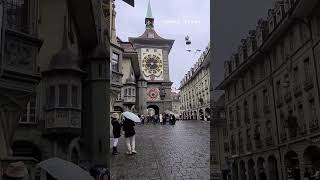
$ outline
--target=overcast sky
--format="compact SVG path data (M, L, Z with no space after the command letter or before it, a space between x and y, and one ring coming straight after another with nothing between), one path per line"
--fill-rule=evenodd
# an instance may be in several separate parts
M196 49L204 50L208 44L210 39L210 0L151 0L152 14L155 20L154 21L155 30L161 37L176 40L169 55L170 81L174 82L173 87L179 87L180 82L186 73L198 59L201 53L195 53ZM124 41L128 41L128 37L136 37L142 35L145 29L145 25L144 22L147 10L148 0L135 0L135 7L132 7L120 0L116 0L116 30L117 36ZM188 47L185 43L185 37L187 34L193 43ZM187 48L193 50L193 52L186 52Z
M214 45L214 88L223 80L224 76L224 61L229 60L232 52L237 49L240 44L240 39L248 37L248 32L255 29L259 18L266 19L268 13L268 9L272 8L274 0L212 0L214 7L211 14L212 18L213 17L212 21L213 25L213 37L212 37ZM215 97L222 93L217 91Z

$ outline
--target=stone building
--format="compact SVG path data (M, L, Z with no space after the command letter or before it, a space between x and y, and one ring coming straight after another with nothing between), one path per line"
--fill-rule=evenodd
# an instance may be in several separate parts
M123 87L122 87L120 92L117 97L114 104L114 108L115 110L123 112L124 111L137 112L136 108L137 104L136 97L137 99L137 81L140 76L140 71L137 52L134 49L131 43L129 42L123 42L119 39L121 47L124 51L122 55L123 56L122 61L121 71L123 75L122 80Z
M180 92L174 91L171 92L172 102L172 112L176 114L176 117L177 115L180 119L181 111L180 113L181 105L181 99Z
M136 101L136 108L137 112L141 114L144 113L147 108L153 108L156 114L162 113L163 111L172 109L171 91L171 87L172 83L169 76L169 54L171 50L174 40L167 39L160 37L157 33L154 28L154 19L152 15L151 6L149 1L145 23L146 25L144 33L138 37L130 37L129 41L137 53L140 70L141 72L137 79L137 88L135 92L137 96Z
M45 175L36 170L36 163L52 157L59 157L75 163L87 170L94 165L102 165L109 168L108 156L109 152L109 138L106 132L109 128L109 124L106 120L109 116L109 98L110 70L109 65L110 53L109 22L104 20L111 18L109 13L111 2L107 0L68 0L55 1L45 0L6 0L1 3L0 8L6 10L1 12L1 28L5 34L1 40L5 46L5 53L1 55L1 98L0 147L0 173L5 169L8 163L15 161L24 161L27 165L32 179L46 179Z
M115 23L116 19L116 14L114 0L112 0L111 16L110 31L111 34L110 39L111 50L110 54L111 58L111 82L110 87L111 85L110 104L110 111L113 112L120 112L124 110L118 108L114 109L115 105L115 101L118 99L118 95L121 93L121 89L123 86L123 81L122 83L123 76L122 65L123 55L123 51L124 51L120 44L120 40L116 35Z
M269 10L267 20L260 19L255 30L250 30L248 38L242 40L238 49L225 64L225 79L216 89L225 90L225 105L230 145L230 153L232 176L233 180L258 179L302 179L307 168L319 168L320 143L319 138L319 90L320 20L319 1L291 0L289 1L276 1L274 8Z
M211 168L211 173L214 173L214 178L220 177L217 179L221 179L220 176L223 176L223 179L226 180L228 175L229 173L230 175L229 149L230 151L229 144L227 124L225 113L225 98L224 94L219 97L217 97L217 100L213 102L213 108L211 108L213 114L212 116L212 120L210 123L210 127L211 127L210 131L211 137L210 135L211 146L210 150L211 156L210 160Z
M210 56L209 58L210 44L202 54L199 59L185 76L180 83L180 87L179 87L181 98L181 109L182 119L191 120L204 120L206 121L210 119L210 98L209 91L210 72L209 68Z

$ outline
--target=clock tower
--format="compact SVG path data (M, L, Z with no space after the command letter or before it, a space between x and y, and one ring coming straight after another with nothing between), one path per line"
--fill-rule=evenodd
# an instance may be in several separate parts
M133 45L138 54L139 63L141 71L140 77L140 81L146 81L146 86L139 87L138 92L145 92L143 93L139 93L139 98L137 102L137 107L139 107L139 113L143 113L144 108L151 108L155 109L156 114L161 113L166 110L170 110L170 112L172 108L171 91L171 87L172 83L169 76L169 59L168 57L173 44L174 40L162 38L157 33L154 29L154 19L152 15L150 0L149 0L145 22L145 31L141 36L133 38L134 37L130 37L129 40ZM140 95L143 94L143 97Z

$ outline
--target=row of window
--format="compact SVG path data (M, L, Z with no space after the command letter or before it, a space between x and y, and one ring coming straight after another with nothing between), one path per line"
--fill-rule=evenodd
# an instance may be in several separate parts
M299 23L301 24L294 25L288 33L288 35L281 40L278 44L274 46L272 50L269 52L268 59L272 59L272 65L275 70L279 65L280 65L287 60L290 54L292 54L303 45L310 39L310 33L307 26L303 23ZM245 61L248 56L247 47L241 49L241 52L239 52L239 56L235 57L231 62L229 62L227 66L224 67L228 68L225 71L227 76L238 67L241 63ZM317 25L318 24L320 24L320 19L318 19ZM258 39L258 37L255 38Z
M243 77L243 78L238 81L235 81L233 85L233 88L232 86L228 87L227 91L226 92L227 96L227 100L230 100L232 94L233 94L233 97L236 97L241 94L240 93L239 90L240 88L241 89L241 93L246 92L247 85L248 83L247 79ZM312 78L312 73L309 58L306 58L303 62L304 75L304 79L307 80L313 79ZM299 68L297 65L293 68L292 81L293 83L297 83L298 80L299 82L300 76L299 77L300 70L299 72ZM252 68L250 71L250 85L253 86L254 86L256 82L255 79L255 72ZM283 87L284 85L285 84L280 84L280 81L277 81L276 85L277 87L276 88L277 94L281 94L282 85ZM284 77L285 81L289 81L289 74L285 74ZM239 82L241 83L240 85L241 87L239 88L238 85L239 87ZM233 93L230 91L233 90Z
M135 97L136 95L136 89L134 88L124 88L123 93L124 97ZM120 101L122 98L122 93L119 93L117 99L117 101Z
M117 72L119 72L119 54L118 54L114 52L112 54L111 66L111 70Z
M68 97L72 96L71 97L71 103L70 101L71 107L79 107L79 87L74 85L62 84L60 84L56 86L49 86L47 89L47 103L48 107L57 107L55 106L62 107L67 107L68 105ZM56 97L58 97L58 102L56 102ZM55 90L58 89L58 91Z

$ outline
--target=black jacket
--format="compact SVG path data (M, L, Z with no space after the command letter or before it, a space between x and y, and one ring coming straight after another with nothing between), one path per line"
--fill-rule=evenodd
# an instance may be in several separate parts
M121 124L116 119L112 119L111 124L112 122L113 130L113 134L114 138L119 138L121 135Z
M126 118L125 119L123 125L123 129L125 133L125 137L130 137L135 135L135 128L134 130L135 123L132 121Z

